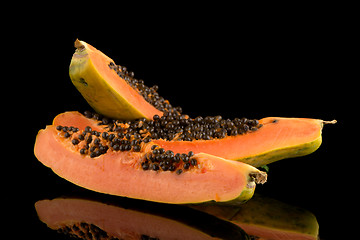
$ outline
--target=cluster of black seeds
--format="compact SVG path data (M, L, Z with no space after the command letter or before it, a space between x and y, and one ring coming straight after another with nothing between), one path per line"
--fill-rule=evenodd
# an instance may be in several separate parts
M130 151L139 152L141 149L141 142L150 142L146 139L141 139L140 134L134 134L118 132L101 132L95 131L89 126L85 127L83 131L78 130L74 131L74 127L60 126L60 125L55 128L59 131L63 133L63 137L72 139L71 141L73 145L81 145L79 152L84 155L88 155L92 158L105 154L110 147L114 151Z
M173 108L171 104L157 93L158 86L148 87L144 84L144 81L134 78L134 73L128 71L126 67L110 62L108 66L113 70L132 87L140 93L145 100L164 113L161 117L155 115L152 120L141 119L127 122L129 126L128 131L144 135L145 134L152 139L177 140L182 141L203 140L220 139L229 136L235 136L240 134L244 134L250 131L255 131L262 126L258 121L246 118L224 119L220 116L197 117L193 119L183 113L180 107ZM124 122L112 120L106 118L102 118L99 114L94 114L86 111L85 116L99 120L101 125L108 125L109 131L117 131L119 123L125 124Z
M110 149L113 151L127 151L140 152L144 144L151 141L149 137L142 138L140 134L136 133L127 133L128 127L123 127L121 132L101 132L93 130L89 125L82 132L77 128L58 125L56 128L64 138L69 138L74 146L78 146L80 154L85 155L89 155L92 159L106 153ZM183 154L178 153L174 154L174 152L170 150L165 151L165 150L157 145L152 145L151 152L146 153L144 160L141 164L141 168L144 170L163 171L176 171L177 174L181 174L185 170L197 165L197 160L193 158L194 154L190 151L188 154L182 153Z
M99 125L103 126L104 132L93 131L88 125L83 132L73 127L57 126L57 130L63 132L65 138L71 137L73 146L84 142L80 148L80 153L84 155L88 155L93 158L104 154L110 149L113 151L129 151L140 152L143 145L157 139L173 141L184 141L203 140L220 139L229 136L234 136L255 131L262 127L258 120L247 119L247 118L224 119L220 116L208 117L197 117L193 119L186 115L175 112L164 112L163 116L154 115L153 120L148 120L144 118L128 121L110 119L89 111L84 112L85 117L93 119L97 121ZM193 157L193 153L174 153L170 150L165 150L156 145L152 145L151 153L146 154L145 159L141 164L142 170L167 171L175 172L179 174L197 165L197 160Z
M112 236L108 236L107 232L106 232L100 228L93 224L89 224L84 222L79 222L81 223L76 223L72 225L67 225L63 226L56 231L59 233L64 234L74 238L82 239L99 240L120 240L117 238Z
M128 71L126 67L118 65L112 62L110 62L108 66L111 70L112 69L133 88L139 92L145 100L155 107L157 109L161 111L166 111L170 112L181 113L182 109L179 107L173 107L168 100L165 99L159 95L158 91L158 87L159 86L155 85L151 87L148 87L145 85L143 80L136 79L134 76L134 72Z
M98 125L104 125L109 131L120 132L118 133L138 134L142 138L147 138L147 142L153 139L159 139L181 141L206 140L221 139L230 136L240 135L256 131L263 126L257 120L244 118L224 119L220 116L209 116L204 118L200 116L193 119L186 115L175 112L164 112L163 116L154 115L152 120L148 120L144 118L130 121L111 120L107 118L103 118L98 114L87 111L83 114L87 117L95 119L99 121ZM126 125L126 130L123 126Z
M157 171L161 169L163 171L170 171L172 172L176 170L176 174L181 174L184 170L188 170L191 167L197 166L197 161L194 156L194 154L191 150L188 154L184 153L180 154L181 153L175 153L170 150L166 150L162 148L157 145L153 145L151 148L152 152L146 154L145 161L141 163L143 170L152 170Z

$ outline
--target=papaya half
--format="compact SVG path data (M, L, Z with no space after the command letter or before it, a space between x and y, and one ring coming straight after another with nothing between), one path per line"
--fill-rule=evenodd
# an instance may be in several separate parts
M160 136L155 136L156 131L166 131L166 126L161 127L161 118L154 120L150 120L151 125L149 128L149 121L145 119L130 121L116 121L105 118L105 121L97 114L88 113L85 115L75 111L60 114L54 118L53 125L76 126L81 129L85 129L88 126L97 131L102 131L127 132L127 128L133 126L131 132L138 133L144 138L150 138L152 142L160 146L165 149L170 149L176 152L187 152L192 151L196 153L202 152L232 160L237 160L258 167L283 159L302 156L312 153L319 147L322 141L321 133L323 125L330 122L315 119L299 118L290 118L270 117L259 120L256 130L251 131L233 136L231 134L227 134L222 138L213 137L209 140L199 139L180 140L176 139L169 140L166 135ZM159 125L154 131L154 125ZM188 125L184 126L180 126L186 129ZM187 130L192 134L192 130ZM227 127L221 127L222 130ZM122 127L117 126L122 125Z
M228 160L205 153L183 152L175 152L170 149L164 149L154 142L143 139L136 133L116 134L105 131L98 131L89 126L84 128L71 126L49 125L46 129L40 130L36 138L34 150L35 155L40 162L49 167L58 175L75 184L93 191L132 198L158 202L180 204L205 202L209 201L237 203L246 201L251 198L254 192L256 183L266 183L267 174L245 163Z

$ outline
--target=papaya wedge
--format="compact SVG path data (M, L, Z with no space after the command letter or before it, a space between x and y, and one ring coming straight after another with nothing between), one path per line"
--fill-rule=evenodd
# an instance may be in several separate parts
M263 166L282 159L303 156L311 153L318 149L322 141L322 129L324 124L333 123L337 121L325 121L316 119L300 118L267 117L258 121L263 126L255 131L251 131L245 134L241 134L234 136L227 136L221 139L201 140L184 141L157 139L152 139L152 141L165 149L170 149L177 152L187 152L192 151L195 153L203 152L231 160L237 160L251 165L257 167ZM109 124L103 124L102 119L89 118L78 112L73 111L71 112L65 112L55 117L53 121L53 125L70 126L76 126L81 129L85 129L86 126L90 126L93 130L102 131L109 131ZM144 130L141 126L135 130L140 133ZM144 136L146 136L146 132L143 132Z
M113 60L90 45L82 41L76 40L75 44L76 50L72 58L69 69L69 74L72 82L93 109L98 112L106 116L116 119L135 119L144 117L150 119L157 114L161 116L162 112L157 109L144 99L144 97L135 89L129 85L126 81L130 76L121 75L121 77L110 67L113 66ZM120 68L118 73L125 73L125 68Z
M256 183L266 183L267 174L245 163L228 160L205 153L177 153L167 151L152 142L142 142L138 145L132 135L129 140L125 138L121 139L87 128L83 131L77 127L67 126L60 127L51 125L40 131L36 138L34 150L35 155L40 162L51 169L59 176L75 184L90 190L113 195L158 202L178 204L205 202L210 201L238 203L246 201L254 195Z

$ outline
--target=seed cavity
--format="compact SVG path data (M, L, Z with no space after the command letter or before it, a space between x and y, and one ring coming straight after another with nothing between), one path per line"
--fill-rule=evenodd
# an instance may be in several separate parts
M212 116L191 118L187 115L176 112L164 112L163 116L154 115L152 120L148 120L144 118L128 121L115 120L111 119L105 118L98 114L87 111L83 114L88 118L94 119L98 121L98 125L103 125L106 130L120 134L128 134L132 135L135 134L137 138L140 138L147 142L153 139L162 139L172 141L183 141L204 140L221 139L230 136L235 136L257 131L263 126L258 120L254 119L241 118L229 119L224 119L220 116Z
M160 88L156 85L149 87L145 85L143 79L136 79L134 76L134 72L128 71L126 67L114 64L114 62L109 62L108 67L116 72L118 76L125 80L128 84L140 94L143 98L157 109L161 111L165 111L174 112L181 114L182 110L180 107L173 107L170 102L159 95L157 91Z
M175 112L164 112L163 116L155 115L150 121L144 118L128 121L115 120L106 118L96 113L85 111L84 116L94 120L103 127L103 131L96 131L87 125L81 132L78 128L71 126L55 126L61 136L70 141L74 148L78 150L81 155L87 156L94 158L106 154L109 150L122 152L127 151L140 152L144 151L146 145L155 139L161 139L171 141L188 141L220 139L230 136L235 136L250 133L256 131L262 127L258 120L244 118L224 119L220 116L209 116L204 118L200 116L193 119L186 115ZM181 174L185 171L197 167L198 163L192 151L188 153L175 153L170 150L164 149L156 145L152 145L150 152L147 152L140 166L143 170L164 171L176 172L176 174Z
M79 129L73 127L61 126L55 126L59 133L64 139L68 139L81 155L88 156L92 159L107 153L109 150L117 152L118 151L129 151L138 152L145 151L145 144L151 143L148 137L142 138L140 134L134 133L127 133L128 129L125 129L125 133L115 133L93 131L90 126L85 127L85 129L80 131ZM151 150L144 154L146 155L139 164L143 170L164 171L168 171L173 172L180 169L182 170L175 172L178 174L197 166L197 162L192 151L188 153L175 153L170 150L166 150L156 145L152 145Z

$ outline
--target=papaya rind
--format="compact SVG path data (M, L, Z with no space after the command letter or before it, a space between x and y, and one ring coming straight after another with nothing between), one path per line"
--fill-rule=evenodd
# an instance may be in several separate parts
M282 148L273 150L257 155L234 159L235 160L243 162L251 165L255 167L259 167L265 165L284 159L299 157L307 155L312 153L316 151L320 146L322 142L322 139L321 134L316 140L298 145L285 148Z
M241 193L239 196L232 200L223 202L219 202L213 201L205 202L204 204L208 203L210 204L214 204L226 206L238 206L243 204L250 200L253 196L255 192L255 186L251 187L247 186Z

